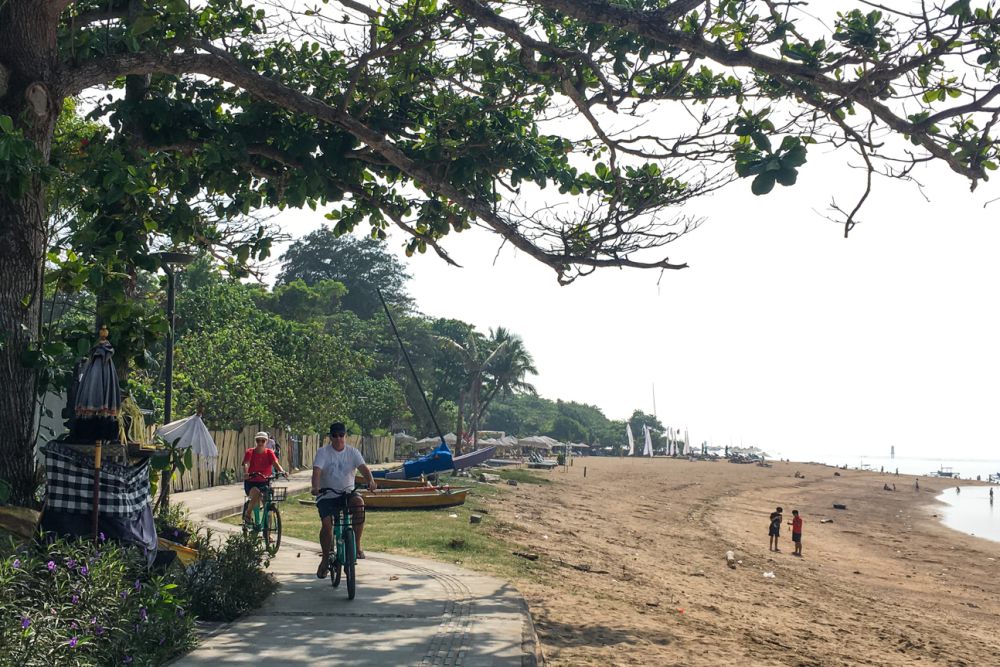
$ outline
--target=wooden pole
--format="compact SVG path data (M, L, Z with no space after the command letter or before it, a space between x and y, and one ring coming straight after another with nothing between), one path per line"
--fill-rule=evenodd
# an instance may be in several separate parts
M92 537L96 540L99 535L99 517L100 485L102 458L102 445L101 441L97 441L95 445L94 456L94 479L92 499Z

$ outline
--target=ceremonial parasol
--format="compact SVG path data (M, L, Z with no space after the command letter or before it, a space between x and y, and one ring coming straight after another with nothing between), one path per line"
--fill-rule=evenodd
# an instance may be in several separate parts
M112 358L115 351L108 340L108 329L102 325L98 343L89 351L87 361L82 371L76 396L75 415L71 431L72 440L79 442L95 442L92 524L94 538L98 536L101 464L101 446L103 441L118 440L120 431L118 416L122 401L121 392Z

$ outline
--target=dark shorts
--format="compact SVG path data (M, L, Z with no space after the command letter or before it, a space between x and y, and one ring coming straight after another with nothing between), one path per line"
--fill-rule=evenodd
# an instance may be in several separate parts
M792 533L792 541L797 543L801 542L801 533Z
M262 497L267 486L267 482L249 481L244 481L244 489L245 495L249 495L251 488L257 488L261 490Z
M769 536L776 537L780 536L780 528L770 527L769 530Z
M318 500L316 504L319 515L321 519L334 516L335 512L339 509L345 507L348 498L355 497L360 500L361 496L355 490L354 492L335 497ZM359 509L363 509L363 501Z

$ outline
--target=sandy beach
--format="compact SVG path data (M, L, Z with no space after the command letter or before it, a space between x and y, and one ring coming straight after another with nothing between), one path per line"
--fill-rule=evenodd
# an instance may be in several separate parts
M1000 664L1000 641L996 629L1000 606L999 543L964 535L940 525L934 496L952 482L921 476L919 492L914 489L914 477L835 469L827 466L777 462L771 468L715 462L578 458L569 470L545 473L555 484L519 486L488 509L502 521L504 536L554 566L544 582L517 582L530 604L547 662L553 665L991 665ZM795 508L804 518L803 559L793 557L789 526L783 525L780 554L768 551L768 515L778 504L784 508L786 524ZM725 555L731 549L740 562L734 570L727 567ZM883 491L883 483L896 484L896 492ZM845 512L833 508L834 502L847 505Z

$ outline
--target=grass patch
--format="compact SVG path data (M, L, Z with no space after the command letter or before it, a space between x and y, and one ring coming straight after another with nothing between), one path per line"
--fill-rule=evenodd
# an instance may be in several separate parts
M498 499L506 490L492 485L472 483L466 478L443 477L441 483L470 487L466 503L461 506L436 510L368 511L366 518L363 546L366 550L418 556L453 563L508 579L534 579L550 568L543 563L530 561L513 555L519 548L497 534L508 529L489 514L489 500ZM311 499L310 494L300 494L281 504L283 534L317 543L320 523L315 506L299 504L298 499ZM473 513L482 516L481 524L471 524L469 518ZM239 516L225 518L226 523L239 524Z
M500 469L498 473L502 480L514 480L521 484L550 484L552 481L545 472L540 472L532 470L512 468L513 469Z

